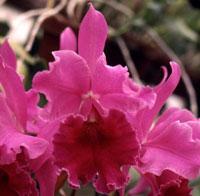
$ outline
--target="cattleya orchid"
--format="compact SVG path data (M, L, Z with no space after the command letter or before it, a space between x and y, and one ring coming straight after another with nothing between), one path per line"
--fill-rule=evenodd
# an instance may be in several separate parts
M130 86L127 69L120 66L112 67L106 65L105 55L103 53L103 49L107 33L107 26L103 15L94 9L92 5L82 22L80 27L78 45L79 55L71 49L76 49L75 36L70 29L66 29L61 36L61 50L53 53L56 62L50 63L50 71L44 71L36 75L33 82L33 88L44 94L49 102L44 110L46 114L45 119L51 119L51 121L61 119L61 126L56 129L53 122L54 131L48 126L42 130L43 138L47 137L50 142L49 135L54 136L54 154L56 158L56 163L60 170L65 170L68 174L68 182L74 187L79 187L79 181L84 184L88 182L92 181L98 192L107 193L113 190L122 188L128 177L121 171L124 166L135 164L135 160L138 154L138 150L139 146L136 138L136 134L130 123L126 120L126 113L121 114L120 110L133 113L139 108L143 108L145 104L147 105L146 101L142 96L153 94L152 89L142 90L132 82ZM90 140L84 139L85 150L81 145L79 140L82 136L91 138ZM68 35L72 35L69 43L69 49L64 43ZM101 157L107 157L109 151L114 153L113 157L104 158L99 158L95 154L101 155ZM76 156L80 158L78 163L72 161ZM122 159L117 158L121 152L125 153ZM118 125L114 118L119 119ZM154 95L149 98L154 100ZM117 115L112 115L114 110ZM101 84L107 82L106 86ZM74 125L70 125L72 120ZM124 128L123 133L120 129ZM95 111L94 115L91 111ZM67 140L71 140L69 144ZM101 30L98 29L101 25ZM113 124L110 127L109 123ZM97 144L92 142L94 140ZM121 142L120 139L124 138ZM71 133L68 133L70 129Z
M159 85L155 87L155 91L158 95L155 104L151 109L147 108L137 114L134 124L137 130L139 139L141 143L140 157L138 161L138 165L135 167L142 177L140 184L131 191L130 190L130 195L136 194L140 190L146 189L150 185L152 189L151 195L172 195L176 193L180 195L190 195L191 190L188 186L188 179L193 179L199 175L200 155L199 157L200 144L199 135L200 121L193 116L191 112L182 109L174 108L167 109L156 121L156 123L152 122L155 115L161 108L165 100L171 93L178 83L180 76L180 67L175 63L171 61L172 73L166 81L167 76L165 68L163 81ZM140 121L138 120L145 117L146 121ZM168 178L169 176L174 178ZM162 178L162 184L160 181ZM167 181L163 181L164 178ZM161 183L158 185L155 183Z
M172 72L168 77L167 69L163 67L164 75L163 80L156 87L142 86L137 84L129 78L127 69L119 65L112 67L108 65L103 51L107 35L108 28L103 15L90 4L90 8L81 23L77 42L75 34L70 28L66 28L61 35L60 44L60 50L53 52L55 60L48 65L50 69L36 74L33 80L33 88L26 92L23 87L22 79L16 72L16 56L6 40L0 48L0 107L0 195L41 196L53 196L55 191L56 176L60 187L60 177L66 177L69 184L74 189L91 182L98 192L106 194L116 190L123 196L129 179L129 168L133 167L141 176L140 182L127 194L131 196L151 188L149 194L153 196L168 196L172 195L191 196L191 189L188 185L189 180L198 176L200 169L200 121L193 116L191 112L182 109L172 108L166 110L157 118L159 112L167 99L172 93L178 84L181 74L180 66L174 62L170 62ZM42 93L46 96L48 103L44 108L38 107L38 93Z
M130 165L137 169L141 175L147 175L161 177L166 170L185 180L194 178L199 174L200 158L198 154L200 149L198 132L200 123L192 114L185 110L173 109L166 110L153 127L154 120L166 100L172 93L179 81L181 75L180 66L174 62L170 62L172 72L169 78L165 67L164 69L164 77L160 84L154 87L140 86L129 79L127 70L120 66L111 67L107 65L103 50L107 34L107 24L102 14L96 11L91 4L89 10L81 23L78 38L78 45L76 40L76 36L70 28L66 28L61 35L60 50L53 53L55 61L49 64L50 70L37 73L33 81L33 88L46 96L48 102L43 111L42 116L45 120L50 122L42 131L43 138L47 138L51 143L51 148L55 158L55 162L60 172L65 171L68 176L68 182L72 187L77 188L82 184L92 182L97 192L106 193L117 189L122 196L127 180L127 171ZM177 143L176 137L180 138L183 143ZM180 183L181 187L187 185L187 183ZM158 194L153 192L153 195Z
M147 189L148 186L151 186L152 190L151 195L158 195L162 196L173 195L173 194L189 196L192 189L188 187L188 179L193 179L199 175L200 155L199 157L200 143L199 137L200 125L200 121L195 118L189 111L175 108L170 108L162 114L143 140L141 149L140 158L138 164L135 168L138 170L142 177L140 181L137 186L132 189L129 193L130 196L134 195Z
M32 136L32 130L28 130L27 127L29 117L27 96L23 88L23 85L21 79L16 72L16 58L7 41L0 47L0 82L1 86L0 99L1 106L0 113L0 146L1 152L0 163L1 189L0 191L1 195L38 195L39 192L36 188L37 182L43 184L43 173L48 172L52 173L53 170L50 165L52 164L50 160L46 155L46 153L48 146L48 142L44 139ZM53 195L54 189L53 179L49 179L51 186L47 190L45 186L40 186L40 193L42 196ZM45 170L41 171L43 165L48 163L49 167ZM32 178L32 174L37 179Z

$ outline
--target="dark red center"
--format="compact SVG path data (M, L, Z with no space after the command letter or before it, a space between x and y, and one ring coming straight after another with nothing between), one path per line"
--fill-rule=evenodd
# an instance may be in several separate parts
M108 134L105 133L107 132L103 126L96 122L85 122L83 125L82 130L81 128L80 133L78 138L78 142L79 142L83 145L90 146L94 148L95 147L100 146L104 146L109 144L110 138Z

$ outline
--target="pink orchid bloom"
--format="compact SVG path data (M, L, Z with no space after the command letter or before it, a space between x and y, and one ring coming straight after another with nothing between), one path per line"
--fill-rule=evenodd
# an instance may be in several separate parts
M100 116L108 115L110 110L115 109L129 113L133 113L145 105L151 106L155 98L154 93L150 88L145 89L141 89L132 82L130 86L128 85L129 81L127 69L120 66L111 67L107 65L103 51L107 34L107 25L103 15L94 9L92 5L82 22L80 27L78 43L78 54L75 52L76 48L76 39L71 29L67 28L61 36L61 51L52 52L56 60L50 64L50 70L41 72L36 75L33 81L33 87L38 91L45 94L48 103L44 110L46 115L44 119L49 123L40 131L39 135L51 142L56 132L60 133L59 122L51 121L58 118L65 119L67 115L75 114L79 114L83 115L82 123L87 120L93 107L96 109ZM84 157L78 164L75 169L71 168L76 162L70 165L66 163L60 165L59 162L61 157L60 152L64 158L68 163L68 157L79 155L79 150L87 153L88 148L84 149L80 148L80 145L76 142L73 147L71 153L63 150L58 151L59 142L62 142L62 148L67 150L68 146L67 140L63 141L61 137L54 140L55 147L54 152L58 167L63 168L69 173L69 181L72 186L79 187L78 180L87 182L92 180L100 172L99 180L94 184L99 192L108 192L112 190L121 188L126 181L127 175L123 174L117 167L114 172L116 176L109 178L103 170L107 170L106 165L95 166L96 158L91 153L89 158L90 164L86 169L83 174L79 174L81 166L85 163ZM123 146L119 147L114 143L112 147L113 151L122 150ZM125 151L135 147L139 144L133 142L132 146L126 147ZM133 163L132 157L128 162L125 156L124 161L130 164ZM79 132L74 131L74 136L79 137ZM78 117L73 120L79 122L82 117ZM119 163L119 159L114 164L125 165L125 163ZM92 172L88 171L91 164L93 167ZM114 127L110 131L113 135L115 132ZM126 131L123 137L125 142ZM124 124L120 121L119 126ZM68 134L68 129L64 133ZM112 160L108 159L107 163ZM133 153L133 157L137 156ZM50 149L53 150L53 145ZM96 137L94 134L94 141ZM93 149L92 144L90 148ZM105 130L99 130L103 132ZM120 176L121 180L118 179Z
M188 182L190 182L186 179L168 170L164 170L160 176L157 176L150 173L147 173L141 177L141 178L137 185L133 189L129 191L128 195L131 196L133 196L140 193L147 192L150 185L151 189L151 190L149 194L147 195L152 196L172 196L176 195L185 196L191 196L191 192L192 190L193 189L189 188Z
M75 36L71 29L67 28L61 36L60 51L52 52L55 58L54 62L50 63L50 70L44 71L37 74L34 79L33 84L34 89L45 94L48 102L44 110L47 115L47 119L56 119L61 118L61 126L55 125L56 129L48 137L49 130L43 132L51 141L54 136L54 154L56 158L56 163L61 170L65 170L68 174L68 180L71 185L78 188L80 185L79 181L84 184L92 180L98 192L107 193L112 190L123 188L125 181L122 177L123 172L119 172L119 166L135 164L132 158L137 156L135 154L131 157L118 160L113 158L116 162L110 162L106 155L107 147L107 142L101 152L99 149L99 132L104 132L104 123L107 127L106 118L112 121L111 114L113 110L117 113L124 112L133 129L132 134L137 136L142 147L138 167L140 172L144 174L149 173L160 177L163 171L168 170L186 179L193 178L199 174L199 167L200 161L199 150L199 137L198 130L199 122L188 112L184 110L170 109L163 113L154 126L152 125L156 116L167 99L176 87L179 81L181 73L179 65L174 62L170 63L172 70L171 75L167 79L167 72L164 67L164 77L160 84L153 88L147 87L140 87L132 82L128 77L128 71L120 66L111 67L107 65L103 50L107 34L107 25L102 14L95 10L92 5L81 23L77 44ZM101 118L96 120L98 126L90 123L91 111L93 108ZM115 151L116 149L121 153L121 147L116 146L112 139L109 138L111 150L118 155ZM115 136L116 131L114 122L109 131ZM126 139L126 130L123 136L124 140L120 146L124 147L124 141L128 140L127 144L130 144L129 138ZM131 146L125 146L127 152L132 148L136 148L133 142ZM98 155L103 161L105 158L105 165L98 159ZM119 126L123 126L123 122L119 121ZM177 142L176 138L177 138L184 143ZM113 168L108 168L109 165L113 165ZM114 170L112 174L108 172ZM75 52L78 47L78 53Z
M15 70L10 67L4 66L1 58L0 67L0 82L4 91L0 93L1 110L0 111L0 130L1 128L0 135L1 135L0 144L4 146L5 145L8 151L8 153L13 155L12 159L15 160L16 154L21 152L21 148L26 148L30 158L33 159L40 156L46 149L47 145L46 141L39 138L33 137L28 135L28 131L26 130L27 112L27 104L26 95L23 88L21 81L19 77L16 73ZM13 88L13 84L15 84L15 89ZM4 161L7 162L7 160Z
M25 93L21 79L16 73L15 68L16 62L13 62L13 53L7 42L3 44L1 49L5 48L4 52L0 52L0 82L1 86L0 99L1 106L0 113L0 145L2 153L0 159L0 168L10 168L12 169L16 167L9 167L9 165L13 165L17 164L16 171L17 172L21 170L20 168L24 166L22 164L27 158L29 166L26 170L22 170L26 173L24 175L29 173L31 179L31 173L33 173L37 176L37 180L41 185L44 179L44 175L51 175L53 171L52 164L47 155L48 142L44 139L37 137L31 136L33 131L34 130L28 130L28 121L30 118L31 110L33 109L33 105L28 109L28 95ZM50 186L46 189L46 185L40 187L40 194L43 196L54 195L54 184L53 178L46 181ZM20 161L20 164L17 163L17 157L19 154L23 154L23 160ZM24 192L22 195L27 195L28 193ZM11 52L10 61L9 58L9 53ZM12 62L12 65L8 65L8 63ZM5 172L9 175L9 170ZM5 52L7 55L3 56ZM46 166L44 170L44 165Z
M128 79L128 70L119 65L112 67L107 65L103 50L107 35L107 30L108 28L105 20L102 14L95 10L91 4L90 7L80 26L78 41L78 55L76 52L77 45L75 36L71 29L67 28L62 34L60 47L62 50L54 52L55 61L49 64L51 70L40 72L34 77L33 84L34 89L45 95L48 101L46 108L47 113L50 113L50 118L52 119L72 113L78 113L87 116L91 110L93 105L99 112L103 112L103 109L118 109L122 111L131 112L135 111L143 105L143 101L139 96L139 92L134 94L134 96L130 95L129 91L126 90L126 83Z
M54 140L54 154L56 159L56 163L60 169L66 171L68 175L68 181L71 186L75 188L79 188L81 184L85 184L89 182L93 182L97 192L103 193L107 193L123 187L127 180L126 172L122 172L122 167L135 164L135 160L138 154L139 147L135 132L127 121L125 116L122 112L115 110L110 110L108 116L101 116L95 109L89 116L87 120L80 115L70 115L62 123L59 130L55 135Z
M168 170L178 176L183 176L184 179L191 179L196 177L199 175L200 163L200 158L199 154L200 146L199 134L200 126L200 121L193 116L189 111L173 108L167 110L157 119L154 125L154 119L166 100L171 94L179 82L180 76L180 66L174 62L171 62L172 73L167 80L167 71L164 68L164 77L162 81L158 86L154 87L154 91L156 94L156 100L152 108L146 107L139 111L136 115L133 124L133 126L136 130L138 138L141 144L141 149L140 153L139 164L136 168L143 175L149 174L155 176L161 176L164 171ZM132 192L132 195L137 190L141 190L141 186L136 186ZM145 187L144 183L142 187Z

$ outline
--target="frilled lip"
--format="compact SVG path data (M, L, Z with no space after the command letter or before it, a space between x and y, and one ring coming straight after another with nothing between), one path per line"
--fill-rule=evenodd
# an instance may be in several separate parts
M122 187L126 181L126 175L122 172L122 168L127 165L134 165L136 157L138 156L139 145L134 131L131 126L127 121L125 115L121 112L117 110L110 110L106 116L96 115L92 115L87 120L80 115L69 115L65 121L61 125L59 131L55 134L53 142L54 146L54 153L57 166L62 170L66 171L68 175L68 182L74 187L80 187L80 182L85 184L92 181L98 192L107 193L117 188L122 188Z

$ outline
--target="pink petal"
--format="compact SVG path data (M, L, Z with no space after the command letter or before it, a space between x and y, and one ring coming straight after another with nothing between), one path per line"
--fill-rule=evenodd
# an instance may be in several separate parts
M44 121L40 129L37 134L38 137L41 138L42 138L49 142L48 148L49 156L52 156L53 150L53 140L55 133L57 133L59 129L61 121L62 121L62 119L59 119L55 120L50 120Z
M33 89L30 89L30 90L26 92L26 96L28 100L28 112L29 116L33 116L37 114L38 110L37 104L39 103L39 96L37 92Z
M7 127L5 127L4 130L1 130L0 135L0 146L5 146L6 148L7 154L13 158L7 157L9 158L7 161L7 158L4 160L1 159L1 162L8 164L7 163L12 159L13 162L16 158L16 155L22 152L22 149L25 149L28 154L30 159L34 159L39 157L40 156L46 151L48 143L44 140L36 137L26 135L19 133L11 128Z
M120 65L112 67L105 64L104 55L102 55L98 60L96 64L95 63L95 68L93 73L92 76L92 88L93 92L102 95L114 93L124 93L123 90L123 86L125 81L128 77L128 72L127 68L124 68Z
M1 44L0 51L0 55L3 60L3 62L5 65L15 69L16 69L16 56L14 52L10 46L7 40L6 39L2 45Z
M19 123L19 126L25 130L27 117L27 109L26 111L27 106L27 102L25 92L20 78L15 71L15 70L10 67L4 67L1 60L0 65L0 82L3 88L4 92L6 96L6 100L8 104L8 105L13 112L16 118Z
M3 97L1 93L0 96L0 103L1 107L0 112L0 129L6 127L4 126L16 127L17 125L16 119L13 118L13 114L9 107L8 106L4 96Z
M161 129L156 128L150 133L144 148L145 150L143 157L141 159L143 163L142 166L142 172L148 172L152 173L156 175L160 175L164 169L168 169L186 178L193 178L199 174L200 154L199 156L200 145L199 141L193 140L193 131L191 127L185 122L175 121L169 124L168 122L164 129L161 126Z
M127 112L133 113L137 111L141 106L140 103L141 103L139 99L132 97L129 95L121 93L112 93L114 94L109 94L101 96L99 100L102 106L108 109L112 109L113 108L118 109L120 110L129 113Z
M76 37L72 29L68 27L61 33L60 40L60 50L69 50L76 51L77 49L77 42Z
M145 118L144 125L143 123L143 128L144 132L147 132L151 125L153 120L158 113L161 108L164 104L167 99L172 93L176 87L180 79L181 74L181 70L179 65L174 62L170 62L172 72L168 79L165 81L167 75L166 70L165 68L164 71L164 77L162 81L158 86L154 88L154 90L157 95L156 101L153 108L146 110L144 114L143 118Z
M94 68L94 66L98 58L102 55L107 35L108 31L107 23L106 22L104 17L100 12L96 11L92 5L91 3L90 7L87 13L83 19L80 26L78 41L78 50L80 55L86 60L88 64L92 71Z
M155 92L151 88L147 86L148 87L142 87L139 92L137 96L141 103L139 104L141 105L139 109L136 112L136 114L133 119L132 117L132 122L133 126L137 129L137 134L140 141L143 142L144 139L146 138L147 130L145 129L146 123L149 119L147 119L146 115L149 115L149 110L152 110L156 101L156 99L157 97Z
M197 121L192 120L194 121L189 121L188 124L193 130L193 139L196 140L200 140L200 120L195 120Z
M93 71L92 78L92 90L99 98L98 100L100 104L104 107L108 109L113 109L111 108L119 109L126 112L132 111L130 112L136 111L140 105L140 101L136 96L132 96L130 92L125 93L124 88L125 82L128 78L128 73L127 68L123 68L123 67L119 65L114 67L109 66L105 64L105 57L103 54L98 60L95 66L94 73Z
M26 92L27 99L28 105L27 111L28 113L27 125L26 130L27 128L26 134L27 134L40 137L46 139L44 140L50 141L46 138L41 136L46 127L48 127L48 138L52 136L50 133L51 130L55 127L50 125L54 122L45 117L47 116L44 117L44 113L45 113L44 109L39 107L38 105L39 101L39 94L34 89L30 89L30 90ZM49 130L50 128L50 132Z
M141 86L137 84L134 80L128 77L125 82L124 88L125 92L133 94L131 93L137 93L139 90L140 92Z
M35 89L41 93L44 93L48 101L47 107L50 113L51 117L55 118L63 115L67 115L69 113L74 113L79 112L80 106L82 100L82 96L88 91L90 84L90 77L89 70L84 60L79 56L75 52L65 50L61 51L54 52L54 54L56 61L50 64L50 70L41 72L36 75L33 81L33 85L34 89Z
M195 118L191 112L185 109L171 108L167 110L166 110L159 118L155 125L155 127L151 133L149 137L149 139L154 137L158 134L160 130L164 130L168 125L176 121L178 121L182 123L190 121L196 121ZM160 132L161 134L163 133L161 132Z
M179 65L178 64L174 62L170 62L170 67L171 65L172 72L168 79L164 82L165 81L160 82L162 83L156 87L155 86L155 91L157 94L157 99L155 104L154 107L151 112L152 112L151 115L153 115L157 114L165 102L166 100L172 93L175 89L180 79L181 74L181 70ZM163 74L166 75L166 74L167 73ZM165 75L164 78L166 77Z
M41 129L43 122L43 121L40 116L40 112L41 110L37 105L39 102L39 96L37 92L34 90L32 89L28 91L27 90L26 94L28 105L27 111L28 115L27 124L27 134L37 135L37 132Z

